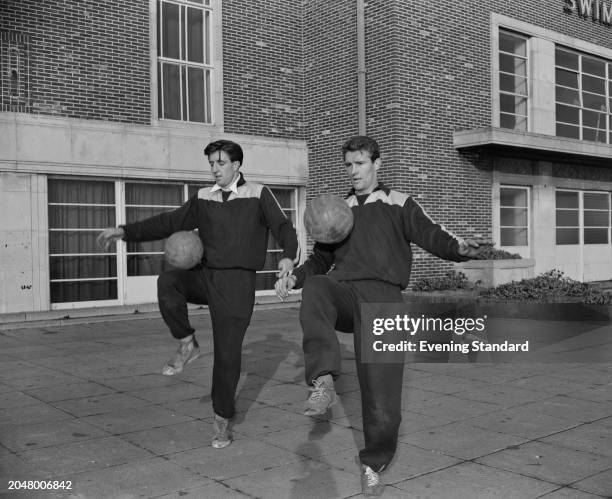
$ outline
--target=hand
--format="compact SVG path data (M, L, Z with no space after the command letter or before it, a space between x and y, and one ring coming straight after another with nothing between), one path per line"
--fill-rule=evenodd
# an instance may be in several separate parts
M278 297L283 301L288 297L290 293L289 293L291 289L293 289L296 283L297 279L294 275L290 275L281 278L276 281L275 286L275 290Z
M276 275L277 277L282 278L286 276L290 275L294 267L293 262L290 258L284 258L279 261L278 267L279 271Z
M479 251L479 244L475 241L471 239L467 239L460 242L458 251L460 255L466 257L470 258L474 258L478 255Z
M123 228L119 227L115 228L110 228L106 229L99 234L97 238L97 243L102 249L107 250L111 243L122 238L125 234Z

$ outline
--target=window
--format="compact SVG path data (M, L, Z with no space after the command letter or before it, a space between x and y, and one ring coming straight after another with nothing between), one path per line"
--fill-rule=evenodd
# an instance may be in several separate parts
M568 191L556 190L556 245L566 245L579 244L579 192L575 191Z
M184 203L184 185L178 184L125 183L125 198L126 224L141 220L178 207ZM159 275L163 271L171 268L165 261L163 256L164 248L164 240L146 242L130 242L126 244L127 256L127 276Z
M529 189L526 187L514 187L502 186L500 189L500 246L529 246Z
M51 179L48 183L48 205L50 293L52 303L57 303L102 300L116 300L118 295L117 280L117 255L101 251L96 243L96 237L102 229L116 225L115 190L115 182Z
M612 143L610 117L610 110L612 106L612 63L563 48L557 47L555 52L556 100L556 136L606 143Z
M603 193L585 192L583 195L583 206L584 244L608 244L609 240L610 214L610 202L608 193Z
M154 241L113 246L109 251L102 251L97 245L96 239L100 231L124 222L128 223L146 218L178 207L201 188L211 184L198 184L106 181L88 180L48 179L48 200L51 303L56 304L110 300L123 301L120 290L126 289L125 280L132 277L155 276L169 268L163 257L163 241ZM278 264L282 250L270 234L265 267L256 277L256 290L271 290L274 286ZM297 217L297 189L286 187L270 188L286 216L296 225ZM133 297L127 297L134 304Z
M25 34L14 31L0 30L0 111L23 112L31 112L29 54L30 36Z
M211 54L211 19L212 13L209 0L157 0L158 21L157 32L158 112L159 118L192 122L211 123L211 73L213 69Z
M500 110L500 127L527 131L528 115L528 107L527 38L500 29L499 36L499 88Z
M586 245L599 244L610 244L610 192L589 192L556 190L556 206L557 244L561 245L582 243ZM582 233L582 241L579 239Z

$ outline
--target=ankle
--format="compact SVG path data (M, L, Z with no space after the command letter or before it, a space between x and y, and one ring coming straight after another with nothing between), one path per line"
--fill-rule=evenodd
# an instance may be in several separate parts
M190 343L194 340L194 334L192 334L188 336L180 339L179 341L184 345Z
M316 381L318 383L316 384L321 384L328 387L332 387L334 386L334 382L333 378L331 374L326 374L324 375L319 376L312 382Z

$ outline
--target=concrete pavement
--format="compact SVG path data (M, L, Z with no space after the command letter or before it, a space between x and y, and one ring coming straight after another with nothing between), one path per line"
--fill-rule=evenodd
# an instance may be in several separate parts
M351 335L342 335L344 374L336 384L342 400L327 416L313 419L300 415L306 395L297 309L293 307L256 311L245 341L233 445L219 451L210 447L212 410L209 397L212 366L211 324L208 314L197 315L192 321L204 355L174 379L158 374L176 347L159 317L76 324L45 325L0 332L0 494L4 497L139 498L338 498L361 497L357 451L362 445L359 390L355 370ZM587 498L612 497L612 361L553 364L409 364L405 370L402 422L398 454L383 478L388 485L385 498ZM44 482L56 490L32 490ZM25 488L8 490L11 480Z

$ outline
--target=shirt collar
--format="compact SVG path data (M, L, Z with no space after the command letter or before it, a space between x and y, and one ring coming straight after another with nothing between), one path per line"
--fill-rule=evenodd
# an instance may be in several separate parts
M226 192L231 191L238 195L238 187L245 183L242 173L239 172L238 176L234 180L227 188L223 188L216 183L211 189L211 194L219 190L222 190Z
M390 188L385 185L381 182L378 182L378 184L374 189L372 192L375 192L381 190L385 192L388 195L390 191ZM349 198L350 196L357 195L354 188L352 188L348 193L345 198Z

